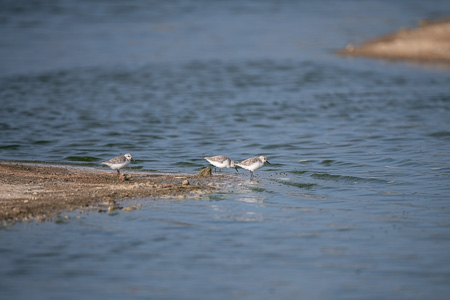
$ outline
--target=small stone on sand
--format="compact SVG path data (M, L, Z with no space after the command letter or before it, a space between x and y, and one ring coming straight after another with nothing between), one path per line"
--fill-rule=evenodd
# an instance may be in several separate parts
M202 169L197 175L200 177L208 177L212 176L212 171L210 167L206 167Z

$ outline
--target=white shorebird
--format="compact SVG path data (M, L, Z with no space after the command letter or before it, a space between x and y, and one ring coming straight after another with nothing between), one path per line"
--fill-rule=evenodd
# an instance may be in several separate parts
M104 161L100 163L108 166L112 169L117 171L117 172L120 177L120 172L119 170L126 167L130 164L131 160L134 160L131 155L132 154L127 153L127 154L115 157L107 161Z
M250 179L254 178L253 177L253 171L254 171L262 167L266 161L269 165L270 164L266 157L264 156L258 156L260 157L255 157L249 158L238 163L236 163L236 165L245 169L249 170L251 175Z
M238 172L235 162L228 157L223 155L217 155L219 156L207 157L202 157L206 160L213 165L218 168L235 168Z

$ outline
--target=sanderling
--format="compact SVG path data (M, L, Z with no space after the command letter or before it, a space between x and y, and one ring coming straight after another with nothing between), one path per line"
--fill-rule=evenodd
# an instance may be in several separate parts
M218 155L220 156L206 157L202 157L206 160L213 165L218 168L235 168L237 172L238 171L234 161L232 160L228 157L223 155Z
M108 166L112 169L117 171L119 176L120 176L120 172L119 170L128 166L133 158L132 158L131 154L127 153L127 154L115 157L107 161L104 161L100 163Z
M236 165L241 167L250 171L251 176L250 179L254 178L253 177L253 171L254 171L262 167L266 161L269 165L270 164L266 157L264 156L260 156L258 157L249 158L238 163L236 163Z

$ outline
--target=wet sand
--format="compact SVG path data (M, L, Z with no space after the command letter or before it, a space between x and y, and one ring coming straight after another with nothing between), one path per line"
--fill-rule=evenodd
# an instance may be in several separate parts
M348 56L355 56L377 58L393 60L402 60L413 61L423 63L430 63L444 67L450 67L450 19L439 21L421 21L418 28L410 29L402 29L395 33L376 38L357 46L350 44L344 49L337 51L338 54Z
M105 171L92 168L82 168L63 166L53 166L33 164L5 163L0 163L0 223L11 223L27 220L49 220L59 213L77 210L85 211L95 209L99 211L110 211L118 209L130 210L138 208L137 206L124 206L119 201L127 199L154 198L184 198L189 197L200 198L216 190L226 176L211 176L211 170L208 166L198 174L194 175L175 174L157 174L141 173L125 171L124 176L118 177L116 172L111 170Z

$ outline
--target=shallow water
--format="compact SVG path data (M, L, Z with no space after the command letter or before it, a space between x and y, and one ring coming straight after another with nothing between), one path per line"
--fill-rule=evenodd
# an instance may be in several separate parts
M0 294L4 299L47 298L87 299L110 298L204 299L217 298L269 299L362 298L445 299L450 291L450 184L450 71L429 66L335 57L332 50L407 26L413 26L419 18L438 18L450 10L447 1L434 1L433 6L417 1L378 1L364 2L340 1L282 2L282 6L267 2L180 2L143 4L139 2L60 2L35 7L31 1L21 5L5 2L0 16L1 52L0 91L0 157L4 160L73 164L97 167L100 161L129 151L137 160L131 168L159 172L196 172L208 164L201 156L225 154L236 160L265 154L272 163L255 172L257 179L251 183L247 170L227 170L236 186L200 200L136 200L144 206L137 211L108 214L68 214L69 218L41 224L19 224L0 230Z

